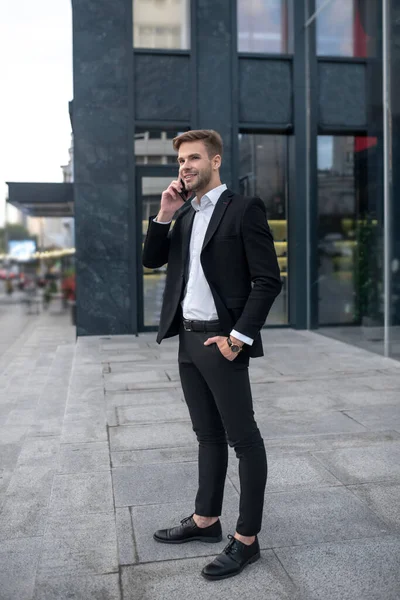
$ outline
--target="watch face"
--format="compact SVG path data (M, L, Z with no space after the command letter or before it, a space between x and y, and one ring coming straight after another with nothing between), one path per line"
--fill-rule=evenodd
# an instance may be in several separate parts
M240 350L240 346L236 345L237 344L232 344L231 347L231 351L235 353L239 352Z

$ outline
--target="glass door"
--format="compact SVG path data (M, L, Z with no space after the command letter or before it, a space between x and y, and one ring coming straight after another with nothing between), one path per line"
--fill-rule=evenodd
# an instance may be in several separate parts
M157 330L159 322L167 269L167 264L157 269L149 269L142 266L142 250L148 227L150 217L154 216L158 213L161 199L161 194L177 176L177 166L158 166L156 167L141 167L136 169L137 222L138 227L137 236L140 246L139 250L140 262L138 269L138 299L139 317L138 322L140 331L152 331Z
M275 301L267 320L266 326L288 325L289 321L288 308L289 304L288 265L288 225L287 218L288 196L288 136L275 134L245 133L239 133L239 161L240 191L243 195L260 197L265 203L268 222L272 232L283 284L282 291Z

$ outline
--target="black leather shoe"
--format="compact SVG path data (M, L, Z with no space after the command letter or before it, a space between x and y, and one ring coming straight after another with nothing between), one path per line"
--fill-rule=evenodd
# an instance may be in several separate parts
M212 525L206 528L199 528L193 519L193 515L181 520L181 525L170 529L159 530L155 532L153 536L155 540L162 543L177 544L193 541L199 541L211 543L216 543L222 541L222 532L221 525L219 520Z
M247 565L257 561L260 557L260 552L259 543L257 537L252 545L246 545L229 534L230 541L221 554L220 554L210 563L203 568L202 575L209 580L219 580L234 576L240 573Z

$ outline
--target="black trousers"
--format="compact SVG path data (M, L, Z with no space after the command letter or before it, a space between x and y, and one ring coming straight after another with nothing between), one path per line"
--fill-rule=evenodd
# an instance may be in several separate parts
M195 513L202 516L220 516L222 509L223 497L228 461L228 444L234 448L239 461L240 495L239 516L237 524L237 532L246 536L256 535L261 529L265 487L267 478L267 463L264 443L254 418L252 399L248 370L248 359L243 351L232 363L223 357L216 344L204 346L205 339L221 334L189 332L182 329L180 333L179 362L180 377L185 398L199 445L198 463L199 467L199 485L195 503Z

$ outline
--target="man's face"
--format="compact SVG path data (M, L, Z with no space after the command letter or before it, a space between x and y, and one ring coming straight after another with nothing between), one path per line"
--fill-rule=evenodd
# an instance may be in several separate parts
M209 158L206 147L202 141L195 141L191 142L185 142L180 145L178 159L180 176L183 180L188 191L196 192L207 187L211 180L213 172L212 168L214 159Z

